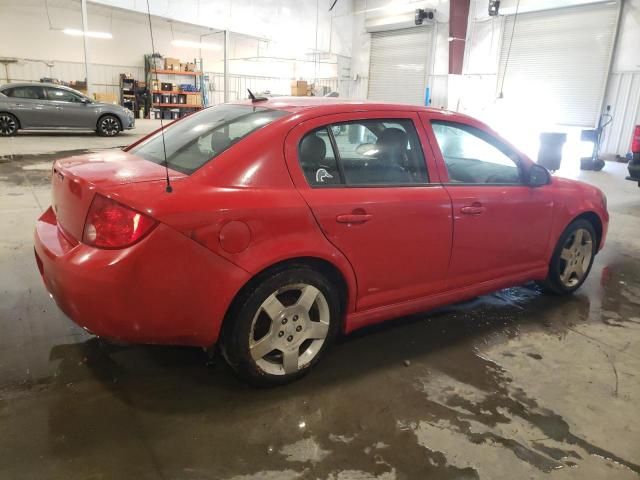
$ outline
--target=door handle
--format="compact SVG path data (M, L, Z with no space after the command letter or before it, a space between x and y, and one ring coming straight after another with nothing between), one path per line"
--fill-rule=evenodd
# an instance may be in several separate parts
M364 223L372 219L374 215L368 214L341 214L336 217L336 221L339 223L356 224L360 223Z
M463 206L460 210L462 214L469 215L479 215L483 213L486 209L482 204L478 202L475 202L471 205L467 206Z
M64 107L56 106L56 108L55 106L56 110L62 110L63 108Z
M12 106L17 107L24 107L24 104L18 103L16 103Z

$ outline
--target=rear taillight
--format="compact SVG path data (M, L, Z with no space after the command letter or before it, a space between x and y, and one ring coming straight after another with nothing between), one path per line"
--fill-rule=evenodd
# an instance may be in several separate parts
M100 248L111 249L127 247L135 243L144 237L158 222L148 216L109 198L96 194L89 209L83 232L83 243Z
M632 153L640 153L640 125L636 125L633 133L631 149Z

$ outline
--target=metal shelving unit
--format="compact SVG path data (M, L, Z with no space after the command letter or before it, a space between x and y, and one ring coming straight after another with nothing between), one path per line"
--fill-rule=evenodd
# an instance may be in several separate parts
M159 59L145 54L145 75L148 87L151 87L156 80L159 83L170 83L174 84L182 79L182 85L192 83L194 87L197 91L184 91L153 89L149 88L149 96L148 107L150 112L154 109L159 109L163 118L169 119L169 115L174 118L175 113L175 109L179 110L178 118L184 115L203 108L201 88L202 83L201 78L203 73L199 70L195 71L180 71L155 68L156 64ZM189 104L188 96L200 95L200 103L196 104ZM166 109L170 109L174 110L171 114L167 115ZM176 98L184 99L184 101L175 101ZM197 68L199 68L198 62L194 62ZM173 102L171 98L167 99L167 97L173 97Z

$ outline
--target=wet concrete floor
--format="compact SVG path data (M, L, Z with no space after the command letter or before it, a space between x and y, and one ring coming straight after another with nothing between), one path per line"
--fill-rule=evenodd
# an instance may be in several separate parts
M48 179L51 160L61 154L0 160L0 479L449 479L521 479L536 478L625 479L640 475L640 188L624 179L624 165L608 164L604 172L584 174L583 178L608 192L612 220L607 247L597 258L589 280L573 297L544 296L534 285L504 290L461 305L398 320L342 338L310 375L289 387L257 391L237 382L220 359L209 360L199 349L116 345L89 336L60 313L43 288L33 258L31 236L34 219L48 204Z

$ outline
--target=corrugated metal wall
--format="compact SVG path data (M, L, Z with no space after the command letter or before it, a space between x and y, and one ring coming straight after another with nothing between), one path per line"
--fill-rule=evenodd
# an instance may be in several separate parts
M8 82L37 81L45 77L55 78L67 82L75 80L83 80L85 76L85 66L83 62L70 62L52 61L50 66L43 61L22 59L17 63L8 65ZM242 99L247 97L247 87L255 92L269 91L274 94L289 95L292 78L251 76L243 75L229 75L230 85L230 100ZM119 73L127 73L140 80L144 79L144 66L127 66L92 64L90 68L91 88L92 92L119 94ZM209 79L208 100L210 105L224 102L224 74L216 72L207 72ZM331 91L338 91L338 78L326 78L315 81L318 86L325 86ZM0 65L0 84L7 82L4 66Z
M85 79L85 66L83 62L74 62L52 61L48 63L36 60L19 59L19 61L8 65L8 80L6 70L0 66L0 83L27 81L38 81L44 77L55 78L65 82L81 80ZM91 64L90 77L91 81L90 90L94 92L119 94L119 73L130 73L135 78L144 79L144 67L138 66Z
M611 105L612 123L606 128L601 150L605 154L617 154L623 156L629 151L634 126L640 124L640 71L632 72L611 73L605 98L605 105Z
M260 93L268 91L275 95L290 95L291 89L291 78L236 75L231 74L229 77L229 100L232 101L247 98L247 89L251 90L255 93ZM205 74L208 78L208 85L207 96L209 105L213 105L224 102L224 74L217 72L206 72ZM316 85L323 87L327 87L330 91L334 91L338 89L338 78L328 78L326 79L316 79Z

